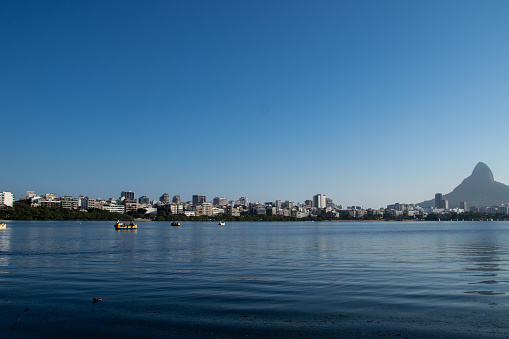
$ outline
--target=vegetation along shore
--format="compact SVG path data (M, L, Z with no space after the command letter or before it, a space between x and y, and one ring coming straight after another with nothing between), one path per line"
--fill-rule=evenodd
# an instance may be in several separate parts
M495 214L495 215L476 212L440 214L429 214L424 218L405 216L401 216L395 217L389 214L379 217L371 215L365 215L360 218L355 218L348 214L343 215L339 218L333 217L329 215L313 216L302 218L283 216L253 215L248 213L243 213L239 216L224 215L212 216L188 216L181 214L172 214L168 209L158 208L156 213L146 213L146 209L142 209L124 214L117 213L96 209L91 209L87 211L58 208L35 207L31 207L29 201L22 200L14 202L13 207L8 207L0 210L0 220L94 220L98 221L103 220L132 220L171 221L217 221L221 220L228 221L332 221L337 220L352 221L356 220L393 221L413 220L420 221L451 221L472 220L476 221L493 220L509 220L509 215L503 214Z

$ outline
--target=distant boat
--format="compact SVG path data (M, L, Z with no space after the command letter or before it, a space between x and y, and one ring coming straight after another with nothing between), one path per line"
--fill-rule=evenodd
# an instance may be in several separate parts
M219 221L218 225L223 226L225 225L225 221Z
M116 230L136 230L137 228L137 224L132 223L134 222L126 223L118 221L117 222L114 226Z
M174 221L171 223L171 226L180 226L180 222Z
M0 229L6 229L6 224L4 223L0 223Z

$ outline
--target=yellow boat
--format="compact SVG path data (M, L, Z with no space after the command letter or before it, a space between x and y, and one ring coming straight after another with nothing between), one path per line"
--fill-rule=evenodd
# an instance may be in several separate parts
M180 222L174 221L171 223L171 226L180 226Z
M0 229L6 229L6 224L4 223L0 223Z
M117 221L117 222L114 226L116 230L135 230L137 229L137 225L132 222L128 223L121 222Z

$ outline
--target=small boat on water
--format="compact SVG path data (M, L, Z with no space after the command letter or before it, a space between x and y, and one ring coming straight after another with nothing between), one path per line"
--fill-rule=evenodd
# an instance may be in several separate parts
M180 226L180 222L174 221L171 223L171 226Z
M223 226L225 225L225 221L219 221L218 225Z
M118 221L117 222L114 226L116 230L136 230L137 228L137 224L132 223L134 222L126 223Z
M6 229L6 226L8 226L4 223L0 223L0 229Z

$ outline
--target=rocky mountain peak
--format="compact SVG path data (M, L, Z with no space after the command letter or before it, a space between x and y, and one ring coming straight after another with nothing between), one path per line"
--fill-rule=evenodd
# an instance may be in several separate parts
M466 184L476 186L482 186L489 185L494 183L494 176L490 168L483 162L479 162L475 167L470 176L464 180L463 184Z
M472 177L482 181L483 182L493 183L494 182L494 178L493 174L491 170L485 163L481 162L479 162L475 167L470 177L472 178Z
M509 186L494 180L494 176L490 168L484 162L479 162L473 170L471 175L464 179L452 192L443 195L443 199L448 200L450 207L458 207L460 202L464 201L467 202L467 206L475 206L479 207L494 206L505 203L509 203ZM434 206L434 200L430 200L417 204L421 206Z

